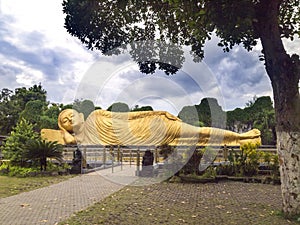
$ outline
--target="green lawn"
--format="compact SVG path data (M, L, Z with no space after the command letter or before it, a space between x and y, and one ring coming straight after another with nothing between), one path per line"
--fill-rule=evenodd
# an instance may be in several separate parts
M21 178L4 176L0 176L0 198L2 198L18 194L22 192L24 192L36 189L54 184L70 178L74 176L72 175L69 175L65 176L51 176L31 177Z

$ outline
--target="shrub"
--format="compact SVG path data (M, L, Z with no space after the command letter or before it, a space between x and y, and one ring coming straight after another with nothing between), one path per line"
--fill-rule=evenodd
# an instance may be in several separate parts
M222 164L218 166L217 165L216 172L219 175L223 175L232 176L236 175L235 173L235 169L233 165L231 164Z
M10 161L1 161L0 168L0 174L6 174L7 175L9 171Z
M209 166L205 171L203 175L202 174L202 178L215 178L217 174L216 168L212 166Z
M31 176L31 174L36 174L39 170L36 168L21 167L17 166L10 166L8 172L8 176L25 177Z
M245 144L240 147L241 151L235 152L232 148L229 152L228 161L229 159L229 164L219 166L218 170L217 168L217 173L221 175L240 176L252 176L257 174L258 172L259 163L262 156L261 152L257 151L258 145L259 144L248 143L246 144Z
M186 174L195 174L199 175L203 173L199 171L199 167L201 159L203 155L205 149L200 149L202 150L196 149L187 149L184 155L185 155L184 161L187 161L187 162L182 168L180 171L181 173ZM189 156L191 157L187 160L187 159ZM192 154L191 152L192 150Z
M168 145L164 145L160 146L159 154L163 157L164 160L168 158L168 156L172 154L174 150L174 148L172 146Z
M241 146L241 150L245 155L246 160L245 161L242 165L243 165L241 168L241 173L244 175L249 176L256 175L258 172L259 163L262 156L262 153L258 151L257 152L258 144L248 143Z
M274 179L278 179L280 177L279 166L279 158L277 154L275 155L273 155L273 157L271 159L270 169L272 170L272 175Z
M47 167L47 158L51 158L55 159L60 162L62 162L63 154L62 156L63 147L62 145L57 143L57 142L48 141L40 139L36 139L34 140L30 140L26 143L23 155L24 155L24 158L30 160L35 161L39 161L40 163L40 170L42 171L46 171Z
M3 155L5 159L11 160L11 164L20 166L24 166L26 160L24 159L23 155L24 153L25 143L30 140L34 140L38 138L38 134L33 130L33 125L24 119L22 119L13 129L13 130L10 135L5 142L5 144L1 147Z
M262 152L262 157L264 162L265 162L269 167L272 159L272 154L268 152Z

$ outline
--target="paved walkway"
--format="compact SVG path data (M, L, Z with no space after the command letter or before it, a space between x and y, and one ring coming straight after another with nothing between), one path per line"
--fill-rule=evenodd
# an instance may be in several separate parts
M140 221L135 224L147 224L143 221L147 218L148 224L182 224L182 219L192 224L271 224L296 224L273 215L275 211L279 211L281 207L280 186L276 185L268 185L237 182L224 182L205 184L183 184L161 183L154 185L137 187L141 185L159 182L159 180L136 177L135 172L136 166L128 166L110 168L78 176L63 182L47 187L5 198L0 199L0 225L54 225L70 217L76 212L80 211L112 194L128 184L134 185L122 190L116 198L129 204L119 206L119 210L115 208L109 209L116 212L107 217L104 224L123 224L127 224L128 215L132 215L132 221ZM192 218L184 218L184 211L192 211ZM181 216L179 221L171 220L177 214ZM125 214L126 218L119 217ZM124 211L128 211L129 214L123 213ZM156 221L158 217L162 221ZM158 215L153 217L148 215Z
M135 167L124 166L122 170L120 166L114 168L114 174L111 168L78 176L57 184L5 198L0 199L0 225L24 225L47 224L53 225L71 216L75 212L79 211L101 200L120 189L125 185L134 181L135 180L134 173Z

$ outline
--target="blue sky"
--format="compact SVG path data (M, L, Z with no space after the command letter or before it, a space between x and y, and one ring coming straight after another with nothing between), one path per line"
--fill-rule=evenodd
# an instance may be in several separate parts
M95 52L89 51L75 38L68 34L64 27L64 16L62 12L61 0L0 0L0 89L7 88L13 90L18 87L29 87L40 82L47 93L48 101L53 102L72 103L74 99L86 98L92 100L103 108L109 107L113 102L122 101L126 103L131 107L135 105L150 105L156 110L165 110L177 115L184 105L199 104L203 97L216 97L224 110L230 110L238 107L242 107L255 96L272 95L270 81L265 71L263 62L259 61L260 49L259 45L250 53L240 47L236 47L229 53L224 53L221 48L217 47L217 39L213 38L205 47L205 60L195 65L187 52L185 65L177 75L165 76L160 70L154 75L145 75L140 73L135 63L130 60L130 56L125 54L117 57L107 57ZM288 53L295 53L300 54L299 39L293 42L284 42Z

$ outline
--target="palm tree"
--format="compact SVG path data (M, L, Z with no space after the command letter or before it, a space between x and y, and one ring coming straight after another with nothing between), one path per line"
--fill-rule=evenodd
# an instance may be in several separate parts
M25 146L24 158L25 158L29 160L39 160L40 164L40 167L41 171L46 171L47 165L47 158L52 158L57 160L60 162L64 161L63 160L63 153L62 155L63 149L63 145L59 144L58 143L58 142L49 141L38 139L35 139L28 141Z

